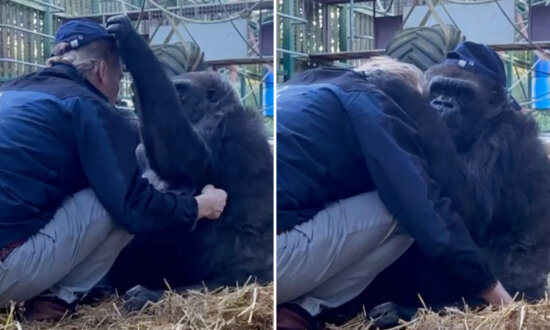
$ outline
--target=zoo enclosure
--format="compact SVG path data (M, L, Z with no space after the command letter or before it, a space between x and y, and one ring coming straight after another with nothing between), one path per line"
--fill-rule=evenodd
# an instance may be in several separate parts
M104 23L109 17L116 14L125 13L132 19L134 24L140 21L139 32L151 42L158 44L172 43L182 41L215 44L216 34L222 23L229 24L229 30L234 32L230 36L240 47L239 57L223 56L223 50L215 58L207 59L210 53L206 54L207 64L219 70L234 86L247 106L272 111L272 102L268 96L261 96L273 88L269 83L273 57L273 4L268 1L226 1L162 0L158 1L144 0L8 0L0 0L0 84L16 76L32 72L42 68L50 54L55 31L65 21L76 18L85 18ZM128 76L122 82L122 98L130 100L130 80Z
M383 54L391 35L404 27L411 26L438 24L438 18L448 24L456 26L456 21L463 30L475 30L465 36L469 40L487 43L500 53L504 61L508 77L507 85L510 91L523 106L539 110L550 109L549 66L540 66L548 58L547 51L550 47L550 10L545 1L515 0L501 0L498 4L492 0L469 1L459 0L287 0L278 0L278 9L283 14L278 14L279 33L278 37L278 82L286 81L296 72L318 65L327 64L353 67L370 56ZM506 29L507 33L505 40L500 36L491 35L485 36L485 30L490 30L483 22L470 20L465 27L460 20L460 8L472 15L473 11L485 10L488 18L499 21L497 28ZM429 17L419 22L412 22L423 7ZM547 112L536 111L540 124L549 121L543 118ZM543 91L535 91L541 83L546 84Z

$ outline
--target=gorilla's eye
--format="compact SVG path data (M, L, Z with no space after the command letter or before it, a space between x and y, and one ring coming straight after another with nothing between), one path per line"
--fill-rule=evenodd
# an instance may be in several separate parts
M196 110L192 111L191 110L190 117L191 122L195 123L199 121L202 117L202 113L200 111Z
M474 91L468 88L457 88L455 91L454 95L459 104L463 105L467 105L471 104L474 95Z
M489 104L495 104L498 97L498 95L497 91L493 90L492 89L491 94L489 98Z
M431 86L430 91L430 97L433 99L445 94L444 88L439 85L434 84L434 85Z
M206 93L206 96L208 100L212 102L216 101L217 91L217 90L213 88L209 88Z

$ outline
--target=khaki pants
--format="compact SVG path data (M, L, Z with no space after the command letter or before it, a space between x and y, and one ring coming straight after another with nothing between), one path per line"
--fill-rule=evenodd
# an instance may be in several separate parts
M342 305L359 295L373 280L379 273L391 264L409 248L413 241L410 236L400 231L397 222L384 206L376 192L369 192L332 203L315 215L313 219L297 226L291 230L278 235L277 240L277 303L293 302L299 305L314 316L320 313L322 306L333 308Z
M4 262L0 262L0 306L6 306L10 301L21 302L40 294L45 291L69 303L75 302L79 294L86 293L101 280L111 267L119 253L131 241L132 235L113 222L91 189L85 189L65 199L51 221L46 224L41 230L12 252Z

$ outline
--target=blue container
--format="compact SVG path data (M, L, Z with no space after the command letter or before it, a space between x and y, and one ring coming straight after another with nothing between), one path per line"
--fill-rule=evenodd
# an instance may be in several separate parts
M264 82L263 95L264 113L266 116L273 117L274 105L274 79L273 72L269 71L269 72L266 77Z
M534 74L532 80L532 89L533 93L532 98L532 108L539 110L546 109L550 109L550 61L542 59L535 65Z

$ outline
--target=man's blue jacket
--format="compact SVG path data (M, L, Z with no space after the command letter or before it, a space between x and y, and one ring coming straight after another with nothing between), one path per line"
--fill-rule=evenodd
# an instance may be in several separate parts
M58 64L50 68L17 78L0 87L0 247L29 237L38 231L51 219L65 197L87 187L91 187L104 207L114 220L131 233L138 233L163 228L175 222L187 222L192 229L196 221L197 205L193 196L182 196L157 192L140 174L134 151L139 143L139 131L119 110L109 104L103 94L86 80L81 78L73 67L63 64Z
M442 195L437 183L429 175L428 165L419 139L424 138L418 131L418 126L407 113L367 80L365 75L347 69L331 68L319 68L304 72L279 88L277 98L277 230L282 232L310 219L329 202L353 196L360 193L377 190L383 203L428 256L441 261L476 295L497 282L486 259L472 239L462 219L452 208L450 200Z

